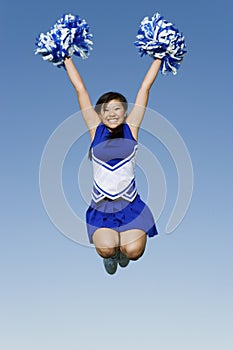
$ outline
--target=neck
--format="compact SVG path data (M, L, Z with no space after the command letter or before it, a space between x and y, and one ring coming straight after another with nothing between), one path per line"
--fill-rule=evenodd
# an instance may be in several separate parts
M114 128L107 128L110 132L109 138L123 138L123 124L120 124L118 127Z

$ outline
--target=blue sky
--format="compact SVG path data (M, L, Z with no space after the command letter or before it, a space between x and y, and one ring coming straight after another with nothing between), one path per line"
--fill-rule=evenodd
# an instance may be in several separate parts
M233 289L232 268L232 172L232 77L232 4L226 0L219 2L152 1L140 2L119 0L115 5L105 0L84 2L46 0L34 3L26 0L22 3L2 2L1 7L1 97L1 228L0 263L1 279L0 348L6 350L111 349L128 348L157 348L161 350L230 349L233 343L232 296ZM145 254L141 259L110 277L104 272L101 260L92 248L77 244L60 233L50 220L41 201L39 182L39 168L43 150L50 136L61 123L78 111L76 96L64 71L53 66L34 54L36 35L48 30L63 13L75 13L86 19L94 35L94 49L86 62L75 57L75 62L85 81L94 103L102 92L114 89L125 94L129 102L133 102L140 83L150 62L150 57L140 58L133 44L140 21L146 15L151 16L156 10L173 23L185 34L188 52L177 75L159 76L150 93L149 107L159 112L176 128L183 139L191 157L194 173L194 189L191 204L184 219L172 234L166 234L165 229L174 201L177 188L176 170L169 156L158 143L155 151L167 180L168 199L158 222L159 236L149 240ZM69 201L75 210L80 210L76 188L80 149L74 145L64 165L64 188ZM88 148L88 141L84 140L84 145ZM143 188L145 178L141 175Z

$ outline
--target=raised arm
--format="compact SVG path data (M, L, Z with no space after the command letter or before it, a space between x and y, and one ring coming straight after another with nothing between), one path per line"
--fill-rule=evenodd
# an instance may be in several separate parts
M94 136L95 132L95 130L100 121L98 114L96 112L93 107L88 93L84 83L71 58L66 58L64 62L66 70L70 79L70 80L74 87L77 94L79 104L83 117L91 136L91 140Z
M143 80L139 90L137 94L134 106L131 111L126 120L129 125L134 136L137 140L138 133L138 130L143 119L145 111L146 106L147 106L149 95L150 90L158 74L160 67L161 63L161 59L156 59L154 60L153 60L151 65L148 70Z

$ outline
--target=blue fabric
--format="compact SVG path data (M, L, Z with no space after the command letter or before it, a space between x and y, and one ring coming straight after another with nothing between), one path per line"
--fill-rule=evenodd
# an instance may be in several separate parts
M102 123L100 123L97 128L94 139L91 146L94 175L94 181L92 194L92 198L96 203L106 197L113 200L121 197L132 202L134 200L137 194L134 178L135 157L137 149L137 141L134 139L128 124L121 124L119 129L115 130L115 134L110 132L106 126ZM113 175L110 176L111 171ZM116 176L116 171L118 175Z
M93 243L92 237L97 228L110 228L115 230L118 232L122 232L133 229L142 229L150 238L158 234L153 216L149 208L141 199L138 194L135 199L131 202L125 199L121 198L114 200L106 198L103 199L97 203L93 199L86 213L86 219L89 241ZM102 122L97 128L94 139L91 145L94 155L103 161L115 165L119 161L121 161L130 155L137 144L137 142L133 137L128 124L123 124L123 130L124 138L114 139L109 139L110 132Z
M108 140L111 133L106 126L102 123L100 123L97 128L96 131L95 136L92 142L91 147L93 147L102 142ZM124 122L123 126L124 138L130 139L135 141L136 142L137 142L134 138L128 124Z
M130 129L127 123L123 124L123 138L117 138L109 139L110 132L104 124L101 122L97 128L95 136L91 146L93 149L93 153L95 157L104 162L105 162L111 166L115 166L119 162L126 158L132 154L136 145L137 145L137 141L133 137Z
M86 213L87 230L90 243L93 243L92 237L97 228L110 228L115 230L118 232L122 232L133 229L140 229L144 231L150 238L158 234L152 213L148 207L141 199L138 194L133 202L129 202L123 199L113 200L105 199L96 204L93 200Z

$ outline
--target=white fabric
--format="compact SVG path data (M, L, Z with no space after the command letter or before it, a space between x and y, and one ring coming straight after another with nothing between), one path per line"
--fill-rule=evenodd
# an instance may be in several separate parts
M94 188L99 192L98 196L95 192L95 196L94 200L98 201L104 197L107 197L111 199L115 199L120 197L124 197L128 200L132 201L136 196L137 192L134 185L135 173L135 158L137 147L136 145L131 155L116 164L112 166L102 161L94 156L93 151L92 154L93 169L94 183Z

